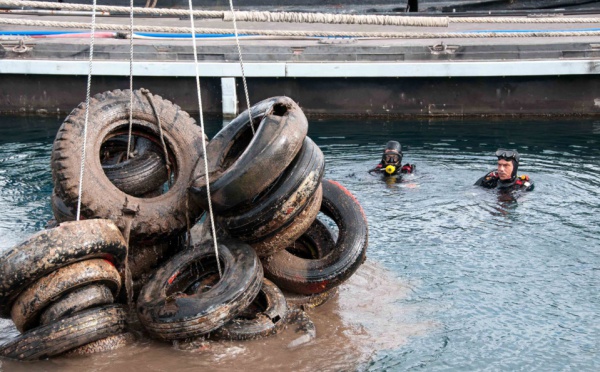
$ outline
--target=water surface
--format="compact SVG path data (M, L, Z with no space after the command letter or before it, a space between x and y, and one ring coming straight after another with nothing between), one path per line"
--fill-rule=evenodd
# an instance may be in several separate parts
M0 370L78 371L141 370L157 371L206 369L216 371L248 369L309 371L374 370L480 371L593 370L600 369L600 295L597 288L600 277L600 180L600 120L522 120L504 121L483 119L467 121L310 121L309 136L322 148L326 159L326 176L345 185L360 200L369 221L368 261L340 290L339 297L310 313L318 331L315 342L290 350L286 345L298 336L291 325L282 335L250 342L211 342L193 351L180 351L166 344L142 338L136 344L116 351L84 358L60 358L32 363L1 361ZM4 251L43 228L52 215L49 202L51 191L50 150L60 119L2 117L0 129L0 251ZM472 186L473 182L495 166L494 150L499 147L517 148L523 156L519 174L528 174L536 183L535 191L511 197ZM379 161L382 147L391 139L402 142L405 162L416 164L418 173L404 177L400 183L389 183L366 172ZM9 320L0 320L0 344L17 335ZM208 132L213 135L222 123L210 122Z

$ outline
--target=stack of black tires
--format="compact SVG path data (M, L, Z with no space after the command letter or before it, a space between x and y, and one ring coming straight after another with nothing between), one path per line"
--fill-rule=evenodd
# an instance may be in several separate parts
M299 313L292 308L317 306L336 293L337 286L350 277L365 259L369 227L359 202L338 182L322 179L325 167L323 153L307 135L308 121L296 103L287 97L275 97L262 101L236 118L207 143L206 158L202 150L206 137L190 116L175 105L142 89L133 92L132 128L129 124L130 92L117 90L93 96L87 119L84 103L74 110L59 129L52 152L53 195L51 203L57 223L4 254L0 266L0 317L11 317L22 335L0 349L0 355L20 359L36 359L68 352L87 352L120 346L133 337L127 331L125 306L135 300L140 323L151 336L163 340L179 340L202 336L241 340L274 334ZM189 231L210 207L215 218L206 217L202 227L207 237L191 245ZM80 197L80 221L75 221ZM79 180L82 164L84 169L81 187Z

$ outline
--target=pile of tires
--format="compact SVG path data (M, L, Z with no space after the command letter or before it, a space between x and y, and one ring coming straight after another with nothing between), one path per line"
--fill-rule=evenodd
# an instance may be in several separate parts
M122 286L121 271L126 255L126 244L120 231L112 221L99 219L83 221L63 223L59 226L36 234L26 241L5 252L0 263L0 316L4 318L11 317L21 335L0 348L0 356L24 360L45 358L81 348L94 348L96 344L114 345L115 341L129 337L125 328L126 313L122 305L114 304Z
M288 97L273 97L257 104L224 127L208 144L206 155L208 167L200 163L191 189L193 202L206 210L213 209L217 231L218 249L215 253L210 239L190 252L183 252L161 267L142 290L137 302L138 314L142 323L153 337L165 340L182 339L210 334L217 337L237 340L261 337L276 333L289 317L288 308L317 306L333 296L338 286L350 277L364 261L368 242L368 228L364 212L355 197L338 182L323 179L325 164L322 152L307 135L308 122L298 105ZM319 213L329 218L323 220L333 224L334 231L318 218ZM223 274L219 276L217 263L222 266Z
M126 324L127 308L135 302L136 313L147 334L160 340L178 340L199 337L242 340L275 334L292 319L310 322L306 314L292 309L318 306L334 295L338 286L350 277L365 259L368 236L367 220L357 199L338 182L323 179L326 164L320 148L307 136L308 122L299 106L288 97L274 97L260 102L225 126L209 143L193 119L173 103L142 89L131 92L115 90L92 97L87 115L84 102L71 112L60 128L54 142L51 161L54 186L51 201L55 223L0 256L0 317L11 318L22 335L0 347L0 356L26 360L44 358L65 353L79 354L114 349L132 340ZM216 224L216 234L192 246L187 233L209 208L214 212L214 222L207 217L202 227L212 235L211 225ZM207 169L204 162L203 141L206 145Z

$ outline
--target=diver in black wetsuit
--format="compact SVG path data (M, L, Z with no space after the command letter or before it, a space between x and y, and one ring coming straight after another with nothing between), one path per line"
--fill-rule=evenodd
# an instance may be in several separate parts
M403 155L400 143L396 141L389 141L387 144L380 162L377 166L369 171L369 173L377 173L382 174L387 177L392 176L396 176L401 174L414 173L416 169L416 165L407 163L402 166L402 159Z
M517 190L532 191L534 188L534 182L526 175L517 176L520 157L519 154L516 150L498 149L495 154L498 158L497 169L488 173L476 181L475 185L491 189L496 188L500 190Z

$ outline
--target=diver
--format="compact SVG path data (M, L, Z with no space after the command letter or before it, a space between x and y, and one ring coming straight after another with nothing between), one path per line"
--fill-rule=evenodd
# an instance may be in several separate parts
M495 154L498 159L497 164L497 169L488 173L476 181L474 185L492 189L495 188L502 190L517 190L532 191L534 188L534 182L526 175L517 176L517 173L520 159L520 155L516 150L498 149Z
M384 150L382 158L379 164L368 172L371 173L377 173L382 174L387 177L392 176L397 176L397 175L414 173L416 169L416 165L407 163L405 165L401 165L403 155L400 143L396 141L388 141L388 142Z

